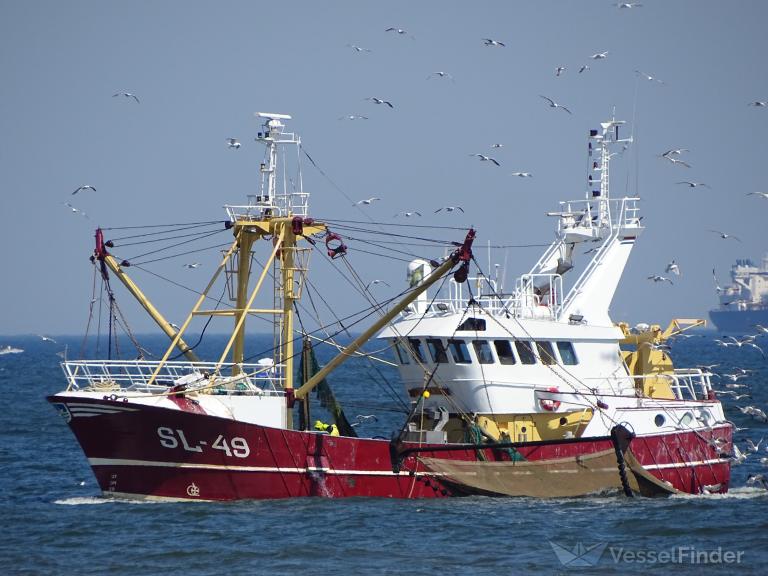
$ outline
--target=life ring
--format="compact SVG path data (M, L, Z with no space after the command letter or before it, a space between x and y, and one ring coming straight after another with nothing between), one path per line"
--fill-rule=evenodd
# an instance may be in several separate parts
M540 399L539 401L542 408L547 411L553 412L557 410L560 406L561 402L557 400L547 399ZM547 389L548 392L557 393L560 391L557 387L551 387Z

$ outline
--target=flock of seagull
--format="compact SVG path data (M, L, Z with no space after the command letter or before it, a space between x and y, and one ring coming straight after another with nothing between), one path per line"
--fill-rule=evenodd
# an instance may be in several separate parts
M757 370L740 367L730 364L726 365L720 364L699 365L698 368L709 374L712 379L720 381L716 388L713 383L713 390L724 405L725 409L749 418L755 427L762 429L768 422L768 413L762 408L754 404L753 387ZM740 447L735 436L731 452L725 454L734 466L743 464L750 458L755 457L760 465L768 468L768 445L764 445L765 435L758 440L746 436ZM715 345L723 349L755 349L765 358L764 350L755 342L768 336L768 327L755 323L755 333L738 337L727 335L711 340ZM748 475L746 485L768 489L768 472ZM678 340L693 338L707 338L702 334L679 333L669 340L672 345ZM738 426L731 421L734 427L734 436L751 428ZM724 448L725 440L713 439L712 444L717 448ZM668 350L672 346L664 345L663 349ZM767 453L761 457L761 452Z

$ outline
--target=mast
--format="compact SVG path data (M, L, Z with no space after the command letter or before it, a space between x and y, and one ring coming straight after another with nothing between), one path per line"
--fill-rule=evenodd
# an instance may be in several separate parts
M301 139L298 135L285 131L284 121L292 119L290 115L259 112L255 115L265 121L255 139L266 146L265 161L259 164L260 186L258 194L248 194L248 204L244 206L225 206L238 243L236 262L237 281L235 327L231 342L233 374L239 373L245 352L245 324L249 313L270 314L274 317L273 335L276 354L275 363L276 376L286 390L293 389L294 355L294 303L300 299L311 248L299 246L299 239L326 232L326 225L307 217L309 193L304 192L300 168ZM271 241L272 254L256 286L249 293L252 253L258 240ZM272 267L274 288L271 308L253 309L252 305L269 266ZM295 146L297 171L295 179L288 176L285 169L286 157L285 150ZM287 411L287 425L292 427L292 411Z
M558 234L564 243L595 242L594 255L589 262L564 299L560 312L560 318L579 318L590 324L611 326L609 307L636 239L643 231L637 197L610 198L610 164L616 147L632 143L632 137L620 138L619 129L625 122L614 119L600 123L600 129L589 130L588 153L589 171L585 201L560 202L565 209L559 223Z

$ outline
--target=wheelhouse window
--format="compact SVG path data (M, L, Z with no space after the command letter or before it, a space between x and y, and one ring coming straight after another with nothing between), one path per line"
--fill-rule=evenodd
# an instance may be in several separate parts
M455 364L471 364L471 358L466 343L462 340L450 339L452 340L448 340L448 345Z
M480 319L472 317L468 318L457 327L457 331L486 331L486 322L484 319Z
M522 364L535 364L536 362L535 356L530 342L526 341L515 341L515 347L519 357Z
M407 351L403 349L401 343L397 340L393 341L395 351L400 364L410 364L410 357Z
M427 345L430 351L433 361L437 363L447 363L448 359L445 347L440 339L427 339Z
M556 363L556 360L553 348L552 343L548 341L536 341L536 345L538 354L542 364L547 365L552 365Z
M557 346L563 365L578 365L578 360L576 356L574 348L572 343L567 341L558 341Z
M484 364L490 364L494 363L494 361L489 343L487 340L473 340L472 343L479 363Z
M424 362L424 357L421 340L413 338L409 338L408 341L412 351L415 356L419 362Z
M500 363L504 365L511 365L516 363L516 361L510 340L494 340L494 346Z

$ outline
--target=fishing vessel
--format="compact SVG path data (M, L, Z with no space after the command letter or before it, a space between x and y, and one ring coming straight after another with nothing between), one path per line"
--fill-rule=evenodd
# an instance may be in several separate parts
M512 291L505 291L472 254L476 230L470 229L445 253L408 263L408 284L397 301L372 304L373 322L321 368L316 363L306 332L296 325L296 309L308 282L309 254L318 251L339 263L351 257L344 238L327 223L312 217L300 174L290 179L280 161L302 158L301 138L286 129L287 114L257 113L264 123L256 139L266 147L259 192L244 205L228 205L223 226L235 236L182 326L172 326L128 275L131 263L111 254L116 243L97 229L92 262L101 279L118 278L171 341L159 360L87 359L62 362L67 388L48 398L75 434L104 495L137 498L212 500L353 496L417 498L483 494L511 496L572 496L620 490L626 495L725 492L729 484L732 428L710 386L710 374L700 369L675 369L663 341L701 322L678 319L667 327L614 325L607 313L628 257L643 229L637 197L610 198L610 149L628 143L618 135L622 121L610 120L588 134L588 190L585 199L562 202L549 216L556 220L555 238L529 272L518 278ZM342 363L356 356L371 359L362 346L372 339L392 352L410 405L408 415L390 438L359 438L335 400L326 380ZM183 337L194 318L230 317L233 331L217 358L204 362ZM273 356L253 362L246 352L246 322L258 315L273 322ZM221 278L232 291L233 307L205 308L212 288ZM335 422L314 422L312 391L318 391Z
M709 311L711 319L719 331L745 334L753 331L756 325L768 326L768 254L765 254L759 267L750 259L738 259L730 270L731 284L725 287L720 287L715 276L715 284L718 297L718 307Z

